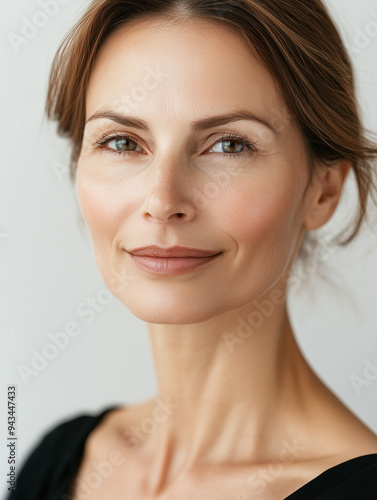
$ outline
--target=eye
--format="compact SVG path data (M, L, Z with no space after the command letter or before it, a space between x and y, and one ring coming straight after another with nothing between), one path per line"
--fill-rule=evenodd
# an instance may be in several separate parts
M138 146L137 145L136 141L132 140L130 137L120 137L107 141L107 142L106 146L110 149L121 152L134 151L136 151ZM143 151L142 150L139 146L139 151Z
M225 157L240 157L250 152L257 152L256 143L250 142L248 138L244 136L240 136L230 133L216 141L215 145L208 152L214 151L213 152L221 154Z
M226 141L222 140L217 142L217 145L216 145L212 148L215 152L226 153L242 152L244 148L244 144L240 141L233 140L231 141ZM220 149L222 150L218 151L214 150L214 148L218 147L220 144L224 144L223 145Z

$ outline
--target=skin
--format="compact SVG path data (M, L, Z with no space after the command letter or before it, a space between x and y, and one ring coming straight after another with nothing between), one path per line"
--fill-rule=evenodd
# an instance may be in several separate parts
M137 406L122 408L108 415L88 438L77 480L86 481L95 464L107 458L113 449L119 450L124 461L112 471L111 479L92 491L91 499L117 497L159 499L182 498L281 499L331 466L356 456L377 452L377 438L323 384L305 360L295 342L285 298L289 273L305 232L319 228L329 220L336 209L350 165L345 160L319 170L308 190L308 161L302 136L295 121L289 115L268 71L235 34L213 22L199 19L170 24L156 18L132 23L120 29L107 40L96 59L87 90L86 119L105 112L125 114L125 97L141 86L149 66L164 74L126 114L147 121L150 132L123 125L106 118L92 119L87 123L77 174L77 193L81 210L89 230L98 267L109 288L130 311L148 324L158 383L158 396ZM165 246L181 245L223 252L221 256L201 270L178 276L155 276L137 268L125 250L153 244ZM256 121L240 120L200 131L191 131L191 122L215 115L245 110L272 125L275 131ZM225 157L227 144L219 140L229 132L246 137L259 148L239 158ZM130 145L144 154L116 155L113 141L99 149L94 143L110 133L131 134L136 141ZM226 180L224 184L217 180L217 195L196 196L221 173ZM257 311L262 319L252 330L245 326ZM265 472L270 463L278 464L280 472ZM261 315L260 305L269 300L270 310ZM172 405L170 410L160 409L159 400ZM75 498L82 498L76 481ZM155 422L153 431L147 432L151 419Z

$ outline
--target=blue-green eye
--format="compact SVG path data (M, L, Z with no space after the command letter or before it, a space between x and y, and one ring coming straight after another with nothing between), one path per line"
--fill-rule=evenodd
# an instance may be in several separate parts
M107 143L107 147L114 150L126 152L127 151L135 151L137 147L138 147L136 142L129 138L123 137L122 138L118 138L111 140Z
M235 140L222 140L218 141L214 147L210 149L215 151L213 152L224 153L239 153L243 152L245 144L242 140L237 139ZM218 145L223 144L219 151L214 150Z

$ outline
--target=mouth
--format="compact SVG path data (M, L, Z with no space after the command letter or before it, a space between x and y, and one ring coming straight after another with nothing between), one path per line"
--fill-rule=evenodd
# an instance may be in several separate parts
M149 248L139 249L136 251L128 252L136 266L140 269L149 273L160 275L175 275L188 273L198 270L218 258L223 252L214 253L210 251L205 251L198 249L179 248L175 247L168 249L162 249L159 247L153 249ZM191 255L196 252L196 256ZM208 254L203 256L203 253Z
M222 252L217 251L202 249L178 246L166 247L166 248L155 245L150 246L142 247L127 251L131 254L137 256L151 257L164 258L194 258L211 257L217 255Z

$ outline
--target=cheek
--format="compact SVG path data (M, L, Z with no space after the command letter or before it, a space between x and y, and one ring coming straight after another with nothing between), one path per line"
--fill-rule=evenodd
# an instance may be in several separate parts
M121 185L117 182L101 181L90 178L86 175L77 175L77 194L82 214L88 228L91 238L93 251L99 272L111 291L118 286L119 280L124 281L122 275L122 256L121 245L125 242L127 235L123 229L131 211L131 194L129 186Z
M77 194L81 212L91 235L95 253L104 248L109 249L109 244L115 236L126 219L128 205L125 200L129 200L129 194L126 189L120 189L118 183L98 182L84 174L78 174L77 179Z
M129 188L121 187L119 183L105 182L93 179L86 175L77 175L77 194L80 207L91 237L92 247L96 263L101 276L111 292L117 297L122 290L128 287L128 276L125 272L123 261L124 255L121 249L121 243L123 244L127 235L124 227L130 210L129 200L131 195Z
M299 213L298 200L299 195L294 186L279 184L264 186L260 182L257 187L252 186L232 194L225 205L223 204L222 217L229 233L234 235L235 239L253 247L257 244L265 244L269 245L281 239L290 239L297 228L295 221Z
M282 180L273 184L269 182L259 182L240 191L229 200L227 209L223 214L224 224L223 228L234 241L236 245L236 255L232 264L234 273L238 278L241 290L249 290L250 296L262 294L277 282L290 264L294 256L300 229L301 214L299 201L300 195L297 185L287 183ZM254 287L249 288L252 282Z

